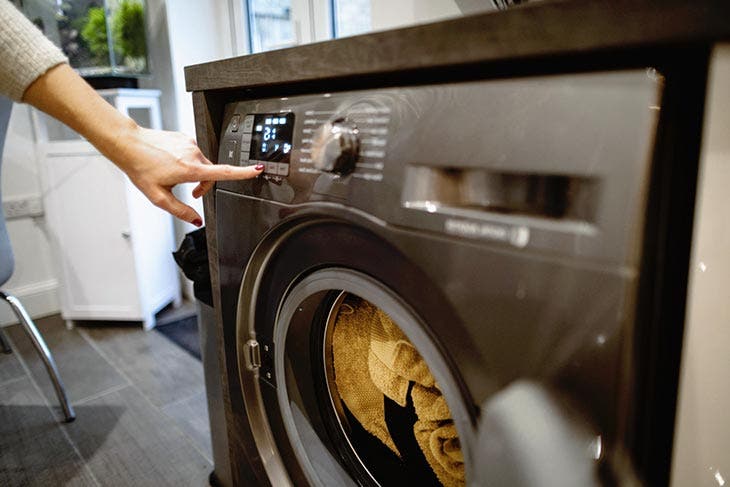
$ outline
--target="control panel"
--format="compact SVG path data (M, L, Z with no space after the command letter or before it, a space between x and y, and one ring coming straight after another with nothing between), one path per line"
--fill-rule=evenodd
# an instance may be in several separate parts
M330 194L342 194L342 185L349 185L354 180L377 182L382 180L392 110L385 101L371 96L358 100L347 94L327 94L301 97L291 100L287 98L254 102L241 102L227 106L227 121L221 142L219 162L237 165L264 165L263 180L276 185L306 186L322 175L336 187Z
M456 237L503 243L519 247L535 245L546 251L572 246L587 255L624 260L626 256L617 256L633 205L645 190L653 139L661 97L661 83L644 70L625 71L468 82L315 94L253 100L232 100L225 106L218 162L239 165L264 164L264 174L251 180L218 182L216 188L287 206L326 202L358 210L388 223L448 234Z

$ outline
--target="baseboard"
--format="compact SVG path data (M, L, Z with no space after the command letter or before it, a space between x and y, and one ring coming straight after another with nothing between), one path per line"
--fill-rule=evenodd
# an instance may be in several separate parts
M60 313L59 286L59 282L54 279L38 282L14 288L3 289L3 290L19 299L31 317L35 319L50 315ZM0 303L0 326L7 326L19 322L7 303Z

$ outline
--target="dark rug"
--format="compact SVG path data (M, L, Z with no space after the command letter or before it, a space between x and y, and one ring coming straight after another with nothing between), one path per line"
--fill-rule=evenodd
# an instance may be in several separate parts
M155 327L156 330L199 360L201 361L200 342L197 319L197 315L182 317L181 319Z

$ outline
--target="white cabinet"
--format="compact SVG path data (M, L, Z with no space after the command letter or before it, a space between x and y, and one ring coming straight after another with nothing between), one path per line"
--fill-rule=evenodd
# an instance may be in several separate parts
M46 139L39 144L44 186L44 204L50 238L56 251L61 280L62 316L67 320L117 320L142 321L146 330L154 326L154 314L169 303L179 304L181 297L178 271L171 255L175 245L172 217L149 202L124 174L88 143L66 129L52 125L43 115L37 115L36 126ZM124 112L148 126L159 127L158 91L150 90L102 90L102 94ZM59 140L59 133L65 138L75 136L77 140Z

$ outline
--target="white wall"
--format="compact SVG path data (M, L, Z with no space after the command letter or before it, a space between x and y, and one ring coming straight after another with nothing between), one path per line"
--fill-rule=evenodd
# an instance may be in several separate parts
M176 99L180 126L179 131L195 136L195 130L191 94L185 92L184 66L200 63L231 56L232 52L227 2L212 0L197 1L181 0L167 0L167 24L169 36L172 83Z
M371 0L372 29L375 31L402 27L460 16L461 12L455 0Z
M191 1L187 0L148 0L148 5L154 6L154 19L158 27L166 31L167 41L167 52L157 46L160 61L155 77L159 77L158 86L162 88L165 95L162 108L163 112L175 110L175 124L167 127L195 137L195 126L191 94L185 91L184 66L232 56L233 51L227 2L212 0ZM194 208L204 217L202 201L192 198L191 193L196 184L182 184L175 189L175 193L180 200ZM183 235L195 229L191 224L175 219L176 242L181 241ZM188 297L192 297L192 282L184 280L184 292Z
M52 258L51 245L43 217L7 220L7 227L15 257L15 270L13 276L2 288L8 292L17 296L28 309L32 316L42 316L55 313L60 309L59 305L57 272ZM3 153L2 182L2 195L5 200L21 197L32 196L41 197L41 186L35 152L35 141L31 123L29 107L25 105L14 104ZM16 319L6 304L0 304L0 324L15 323Z

